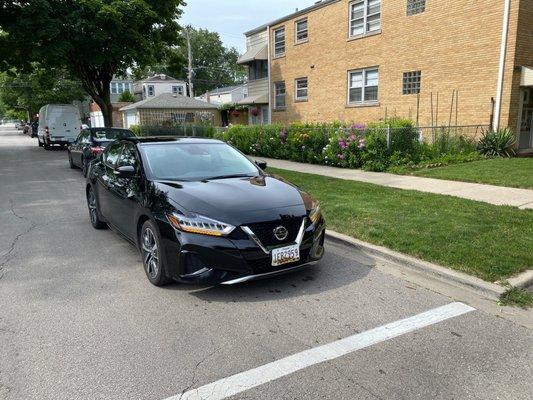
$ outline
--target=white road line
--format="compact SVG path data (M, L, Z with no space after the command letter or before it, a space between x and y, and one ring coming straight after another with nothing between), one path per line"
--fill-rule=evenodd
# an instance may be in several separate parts
M335 359L350 353L437 323L474 311L475 309L463 303L455 302L423 313L336 341L331 343L307 350L244 372L225 378L179 395L173 396L165 400L222 400L261 385L314 365Z

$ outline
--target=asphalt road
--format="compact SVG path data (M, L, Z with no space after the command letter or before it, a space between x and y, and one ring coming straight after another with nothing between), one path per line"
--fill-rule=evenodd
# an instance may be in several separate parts
M65 150L45 151L23 133L0 127L0 399L145 399L162 400L171 397L198 398L192 390L245 371L245 382L258 381L255 387L236 393L231 399L528 399L533 397L533 335L531 330L513 320L514 310L501 310L475 297L449 294L428 284L417 284L364 254L328 243L326 256L319 266L286 276L230 287L194 287L175 284L162 289L148 284L137 251L112 231L95 231L90 225L84 197L84 180L78 170L69 170ZM378 339L395 327L391 323L427 312L436 316L436 307L453 307L456 300L472 305L476 310L420 327L413 325L398 337ZM311 355L320 351L331 352L333 347L316 348L355 335L354 345L326 362L309 363ZM281 370L279 360L309 349L302 361L309 364L272 380L267 375ZM253 377L249 371L273 362L270 372ZM229 394L233 388L230 379L221 382Z

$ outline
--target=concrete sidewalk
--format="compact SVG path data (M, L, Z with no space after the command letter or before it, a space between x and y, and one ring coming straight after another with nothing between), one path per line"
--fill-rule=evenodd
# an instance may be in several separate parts
M490 185L409 176L398 175L387 173L368 172L364 171L300 163L290 161L256 157L256 159L265 160L271 167L349 180L364 182L389 187L452 196L499 205L507 205L517 207L521 209L533 209L533 190L503 187Z

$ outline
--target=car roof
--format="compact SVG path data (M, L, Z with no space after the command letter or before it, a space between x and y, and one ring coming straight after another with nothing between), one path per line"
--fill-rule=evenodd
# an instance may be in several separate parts
M95 131L100 130L98 131L105 130L114 130L127 131L131 132L131 130L123 128L107 127L89 127L91 128L86 128L91 131Z
M139 144L151 144L153 143L174 144L178 143L183 144L220 144L225 143L221 141L209 138L178 137L158 136L152 137L138 137L124 138L120 140L132 142Z

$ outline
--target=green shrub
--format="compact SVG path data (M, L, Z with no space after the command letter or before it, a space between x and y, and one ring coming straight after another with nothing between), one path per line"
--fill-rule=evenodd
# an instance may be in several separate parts
M139 125L132 125L128 128L134 133L135 136L141 136L141 130Z
M134 103L135 101L135 97L128 91L124 91L121 95L119 99L119 102L129 102Z
M508 128L500 129L496 131L488 131L484 133L478 144L478 151L484 155L494 157L510 157L515 154L514 147L516 143L516 137L513 131Z
M213 133L214 137L229 143L245 153L262 157L276 158L308 163L322 164L346 168L361 168L372 171L386 171L391 169L412 168L421 165L431 165L432 160L439 160L435 163L453 162L456 155L461 154L461 160L474 156L479 157L472 142L464 138L442 134L439 142L434 144L421 143L419 136L419 131L410 120L395 118L366 125L335 122L326 124L294 123L288 126L278 125L252 126L235 125L230 127L223 133Z

